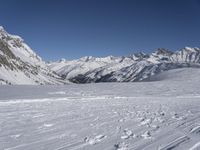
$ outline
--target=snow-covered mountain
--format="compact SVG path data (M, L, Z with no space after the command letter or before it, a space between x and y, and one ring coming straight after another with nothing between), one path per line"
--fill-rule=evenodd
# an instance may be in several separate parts
M90 56L81 58L76 60L68 61L64 59L56 62L49 63L48 65L52 70L56 72L64 78L71 81L75 83L80 83L103 82L126 82L148 80L152 76L159 73L167 70L185 67L199 67L200 59L200 48L194 48L186 47L178 51L174 52L164 49L159 49L149 55L144 53L141 53L128 56L116 57L110 56L102 58L97 58Z
M0 84L31 84L35 85L42 84L63 84L69 81L76 83L106 82L124 82L141 81L148 80L152 76L159 73L167 70L185 67L200 67L200 48L194 48L186 47L178 51L174 52L164 49L159 49L151 54L140 53L127 56L123 56L119 57L109 56L101 58L94 57L90 56L83 57L79 59L70 61L63 59L59 61L46 64L23 40L21 37L7 33L4 28L0 26Z
M12 35L6 32L3 27L0 26L0 84L30 84L34 85L41 84L61 84L65 83L60 77L48 68L46 64L23 40L23 39L18 36L14 35Z

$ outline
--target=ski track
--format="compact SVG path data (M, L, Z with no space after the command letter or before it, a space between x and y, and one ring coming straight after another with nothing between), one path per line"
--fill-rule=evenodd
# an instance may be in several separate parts
M178 150L200 150L200 112L199 108L200 104L199 97L196 92L193 98L191 94L188 98L182 96L171 95L167 96L162 96L151 94L147 94L143 96L134 95L129 93L128 96L118 94L110 89L109 93L105 90L98 95L96 89L91 89L89 96L87 89L81 88L81 94L73 93L73 87L69 96L66 91L70 90L70 86L66 86L66 89L58 89L54 92L46 91L50 93L48 97L36 98L14 99L0 100L0 150L42 150L44 149L53 150L137 150L145 149L146 150ZM62 97L52 97L55 95L65 95ZM95 91L97 95L92 94L91 90ZM102 89L102 85L98 88Z

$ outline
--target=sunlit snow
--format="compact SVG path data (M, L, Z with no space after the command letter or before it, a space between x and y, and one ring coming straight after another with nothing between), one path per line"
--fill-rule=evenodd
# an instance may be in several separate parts
M200 69L177 69L166 72L155 77L153 82L125 83L112 83L90 84L78 85L74 84L62 86L0 86L0 146L1 150L89 150L139 150L143 149L150 150L167 150L171 149L188 150L196 150L200 149L200 89L199 79Z

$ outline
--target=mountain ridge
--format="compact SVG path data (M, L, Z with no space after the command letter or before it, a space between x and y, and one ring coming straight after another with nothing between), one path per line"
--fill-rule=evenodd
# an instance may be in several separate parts
M99 57L86 56L79 59L69 61L63 60L61 64L59 61L48 64L50 68L62 76L66 79L70 80L71 82L80 83L103 82L125 82L142 81L146 80L150 77L161 72L173 69L187 67L199 67L200 61L200 49L196 47L192 48L190 47L186 47L174 52L163 48L158 49L150 54L146 54L142 52L141 53L125 56L113 57L115 56Z
M152 53L148 54L141 52L134 54L126 56L112 56L100 57L86 56L79 59L71 60L71 61L64 59L54 62L47 63L43 61L41 57L34 52L24 41L21 37L14 35L9 34L1 25L0 28L0 84L30 84L35 85L58 84L65 84L70 82L77 83L107 82L123 82L146 81L152 76L156 75L160 73L168 70L180 68L191 67L199 68L200 64L200 48L194 47L195 48L186 47L174 52L167 49L161 48L158 49Z

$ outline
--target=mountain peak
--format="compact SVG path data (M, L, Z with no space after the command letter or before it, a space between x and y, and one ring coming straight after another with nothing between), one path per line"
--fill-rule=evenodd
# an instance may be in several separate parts
M3 26L0 26L0 31L4 30Z
M195 52L200 49L198 48L186 47L181 50L185 50L191 52Z
M145 53L141 52L140 52L138 53L137 53L130 55L133 60L141 60L149 57L149 55Z
M8 36L8 34L2 25L1 27L0 25L0 38L7 36Z
M92 59L94 59L94 57L92 56L85 56L81 58L80 59L80 60L86 62Z
M64 58L62 58L58 61L61 63L67 62L66 61L66 59Z
M166 56L167 55L168 56L173 54L173 52L167 49L162 48L158 48L155 52L156 55L162 55Z

